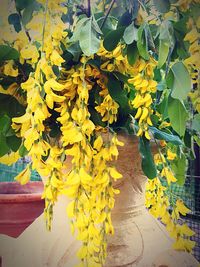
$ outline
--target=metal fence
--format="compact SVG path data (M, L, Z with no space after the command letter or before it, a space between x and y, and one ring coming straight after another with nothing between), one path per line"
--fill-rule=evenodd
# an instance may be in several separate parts
M14 181L15 176L16 176L23 170L24 170L28 163L28 160L26 159L20 159L19 161L14 164L10 166L4 165L5 164L0 164L0 182L10 182ZM31 176L31 181L41 181L41 177L39 175L36 171L32 171Z
M181 218L188 224L188 225L196 234L190 239L196 241L196 245L193 251L193 254L198 261L200 261L200 177L198 176L187 176L186 179L184 186L180 186L176 184L173 184L172 189L173 192L182 199L187 206L191 211L187 216Z

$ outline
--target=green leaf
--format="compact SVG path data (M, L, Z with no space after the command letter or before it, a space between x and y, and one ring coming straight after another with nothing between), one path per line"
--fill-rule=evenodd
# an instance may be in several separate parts
M156 8L159 12L164 13L168 12L170 9L170 1L168 0L153 0L154 4Z
M78 61L82 52L78 42L74 43L67 48L67 51L73 55L73 59L76 63Z
M25 157L28 153L28 151L23 144L22 144L19 150L19 154L21 157Z
M160 40L159 49L158 65L156 66L159 68L161 68L166 61L169 53L169 45L162 40Z
M99 125L103 127L106 127L106 123L102 121L102 117L101 116L93 107L89 106L89 111L91 115L90 118L93 122L95 125Z
M134 41L132 44L128 45L127 50L127 58L130 65L133 66L135 62L136 62L139 57L139 55L136 43Z
M129 11L127 10L119 19L117 27L118 28L123 26L127 26L131 24L131 15Z
M172 71L174 76L173 86L173 90L171 96L174 98L181 100L185 100L187 97L191 89L191 81L189 73L187 69L182 62L176 62L171 68Z
M12 13L14 14L10 14L8 18L8 20L9 24L13 25L16 32L22 31L21 30L21 26L20 17L18 13Z
M39 11L39 10L41 6L40 4L35 1L34 1L28 5L23 11L22 16L22 21L23 25L25 25L30 22L31 18L32 20L33 12L35 11Z
M74 43L80 40L80 34L82 30L83 25L88 21L89 21L89 18L85 17L81 19L77 22L75 29L74 29L72 37L69 39L69 42L73 42Z
M153 178L157 177L157 171L154 162L150 147L150 143L147 139L142 137L139 142L139 150L142 157L142 169L144 173L149 179L153 179Z
M180 185L184 185L186 176L187 168L187 162L186 158L184 154L181 154L181 157L179 157L171 163L171 166L175 176L177 180L177 183Z
M0 92L0 116L6 114L11 118L23 115L25 112L25 108L20 104L19 103L15 98L9 95L1 94Z
M27 7L35 1L36 0L15 0L16 8L16 9L20 11Z
M141 56L142 57L146 60L148 60L149 59L148 46L147 38L145 29L146 25L144 24L140 26L138 30L138 35L137 46L139 53Z
M81 48L83 52L86 56L90 56L97 52L99 50L100 44L100 39L96 36L98 36L97 33L92 26L92 18L86 21L86 22L82 27L80 34L80 38L79 43Z
M17 137L18 136L13 135L15 136L10 136L6 138L6 142L10 149L15 152L19 149L20 145L21 145L22 139Z
M6 142L6 138L1 132L0 134L0 157L1 157L8 153L10 150Z
M129 104L128 103L129 101L125 90L123 90L122 84L114 75L110 75L108 80L108 84L107 85L110 96L118 103L123 110L125 114L128 114L130 110Z
M192 129L198 132L200 132L200 112L199 114L195 114L192 122Z
M137 31L138 31L134 24L134 22L132 22L125 30L123 36L123 38L126 44L130 44L134 42L132 41L137 41L138 39Z
M19 58L19 54L17 50L9 46L5 45L0 45L0 63L6 60L17 60Z
M184 105L183 102L179 101L178 99L174 99L170 97L169 96L168 103L168 113L172 128L178 133L181 137L184 136L186 127L186 123L188 116L188 114Z
M104 40L103 43L104 48L108 51L110 51L114 50L117 46L124 33L125 27L120 27L115 30L111 31L106 35Z
M5 114L4 116L0 117L0 131L3 135L7 135L6 134L9 129L11 124L11 120L10 117L9 117Z
M164 140L171 143L175 145L183 145L183 143L179 137L175 135L171 134L169 134L158 129L154 127L149 127L150 131L152 132L154 137L159 140Z

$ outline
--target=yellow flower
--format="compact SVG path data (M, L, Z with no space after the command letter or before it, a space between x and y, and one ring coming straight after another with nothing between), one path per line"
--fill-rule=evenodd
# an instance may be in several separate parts
M59 53L55 50L54 49L50 57L50 58L52 65L61 66L62 63L66 61L59 55Z
M161 153L156 153L154 156L154 161L156 165L165 163L166 161L164 155Z
M22 185L23 185L29 182L31 174L30 165L27 165L27 167L15 177L16 182L17 181Z
M186 41L190 41L188 42L192 43L197 40L200 36L200 35L197 30L198 29L194 28L189 32L187 33L184 39Z
M114 179L114 180L122 178L122 176L114 167L110 167L109 170L110 174Z
M191 210L187 208L184 204L182 200L178 199L176 202L176 210L181 213L181 214L185 216L187 213L191 212Z
M8 165L8 166L13 164L13 163L17 162L17 161L20 157L19 152L18 154L18 150L17 152L12 152L9 154L3 155L5 156L0 157L0 163Z
M169 160L173 160L177 157L176 153L173 153L169 148L167 151L167 159Z
M174 176L172 171L167 167L165 167L162 169L161 176L166 178L169 185L172 183L170 182L176 182L177 180Z
M180 226L179 227L180 232L182 235L191 236L195 235L195 232L190 228L189 228L187 224L184 224Z
M20 52L21 57L26 60L30 60L32 64L36 63L38 62L39 54L37 49L35 45L33 45L29 44L25 46Z
M18 69L13 68L14 63L11 59L9 62L5 64L3 69L3 73L8 76L17 77L18 75Z

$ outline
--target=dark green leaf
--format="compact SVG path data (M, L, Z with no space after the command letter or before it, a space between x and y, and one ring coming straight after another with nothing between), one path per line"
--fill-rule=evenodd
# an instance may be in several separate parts
M1 94L0 92L0 116L7 114L10 118L20 116L24 114L25 112L25 108L20 104L19 103L15 98L9 95Z
M17 60L19 58L19 54L17 50L9 46L5 45L0 45L0 63L6 60Z
M175 135L171 134L169 134L158 129L154 127L150 127L150 130L153 134L156 139L160 140L164 140L171 143L175 145L183 145L183 143L179 137Z
M18 10L22 10L27 7L35 1L36 0L15 0L16 5L16 9Z
M177 99L172 99L174 98L169 97L168 102L168 113L172 128L178 133L181 137L184 136L186 127L186 123L188 116L188 114L185 107L183 103Z
M181 100L185 100L187 97L191 89L191 81L189 73L187 69L182 62L176 62L171 68L172 71L174 76L173 86L173 90L171 96L174 98Z
M122 84L114 75L110 75L108 80L108 84L107 85L109 93L114 100L119 104L122 109L123 109L124 113L128 114L130 109L129 106L128 102L128 98L126 94L125 90L123 90Z
M170 1L168 0L153 0L154 4L156 8L159 12L164 13L168 12L170 9Z
M20 17L18 13L14 13L10 15L9 14L8 20L9 24L13 25L16 32L22 31L21 30L21 26Z
M81 49L78 42L75 43L69 46L67 49L68 53L69 52L73 55L73 59L76 63L78 61L80 56L82 52L81 53Z
M123 26L127 26L131 24L131 13L130 15L129 11L126 11L120 18L118 22L117 28L118 26L118 28Z
M120 27L115 30L109 32L105 37L104 42L103 40L103 45L107 51L111 51L115 49L123 35L125 28L126 27Z
M31 18L32 20L33 13L34 11L38 11L40 9L41 5L34 0L34 1L27 6L23 11L22 16L22 21L23 25L25 25L30 22Z
M157 177L157 171L154 162L150 147L150 142L145 138L141 137L139 143L139 150L142 157L142 169L144 173L149 179L153 179L153 178Z
M18 136L13 135L15 136L10 136L6 138L6 142L10 149L15 152L19 149L20 145L21 145L22 139L17 137Z
M8 153L10 150L6 142L6 137L2 134L0 132L0 157L1 157Z
M132 44L128 45L127 52L127 58L130 65L134 65L134 64L139 57L139 55L136 43L134 41Z
M103 127L106 127L106 123L102 121L101 115L96 111L93 107L89 106L89 111L91 115L90 118L93 122L95 125L99 125Z
M11 124L11 120L10 117L7 116L7 115L3 115L5 116L0 117L0 131L3 135L7 135L6 134L9 129Z

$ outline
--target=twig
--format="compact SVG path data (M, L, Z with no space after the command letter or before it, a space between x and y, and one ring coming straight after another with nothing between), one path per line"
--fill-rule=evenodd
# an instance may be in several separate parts
M105 23L112 8L115 2L115 0L112 0L112 1L107 11L103 21L100 27L100 29L102 29Z
M87 14L88 12L88 17L92 16L91 15L91 4L90 0L88 0L88 9Z
M25 26L24 26L22 22L22 26L24 30L26 35L27 35L29 41L31 42L31 38L29 33ZM18 10L18 12L21 22L22 20L22 15L20 10Z

